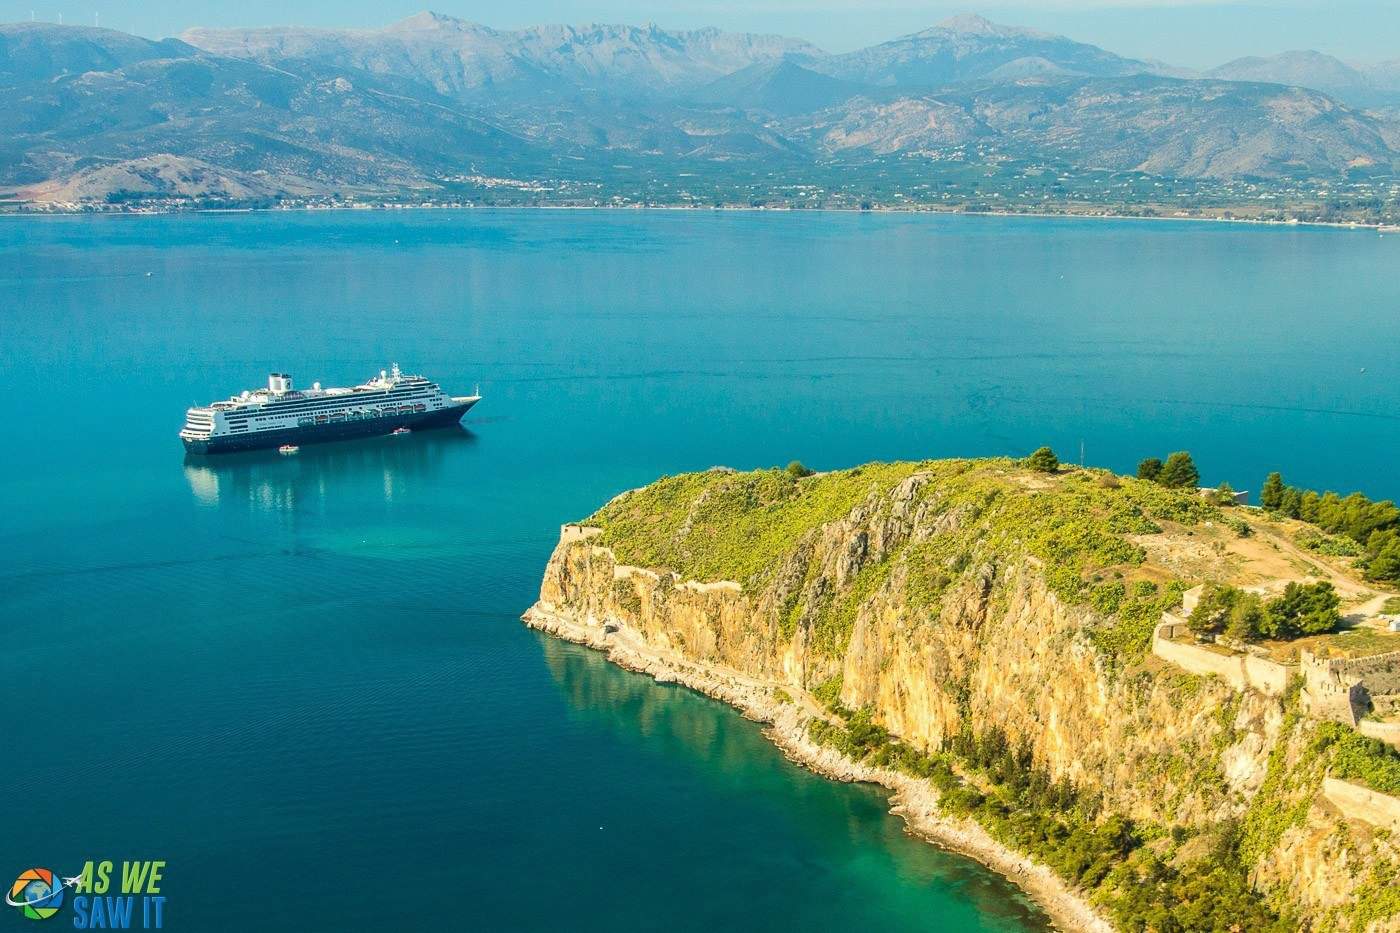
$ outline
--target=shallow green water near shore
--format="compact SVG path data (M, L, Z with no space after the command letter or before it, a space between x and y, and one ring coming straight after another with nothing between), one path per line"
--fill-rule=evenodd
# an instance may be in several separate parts
M627 673L520 625L562 521L584 516L618 491L679 470L803 461L824 468L874 459L1025 452L1041 444L1125 471L1142 456L1190 447L1208 480L1250 489L1279 466L1293 483L1397 495L1400 446L1400 237L1351 232L995 217L536 212L15 219L0 222L0 384L11 403L0 509L0 694L9 722L0 796L13 802L0 867L17 873L35 863L73 874L86 859L165 858L168 930L521 929L742 929L1037 930L1044 921L1009 884L968 861L906 837L878 789L832 784L786 763L753 726L716 702ZM274 367L333 385L360 381L394 359L460 394L479 382L486 399L460 430L186 463L175 438L185 406L255 385Z

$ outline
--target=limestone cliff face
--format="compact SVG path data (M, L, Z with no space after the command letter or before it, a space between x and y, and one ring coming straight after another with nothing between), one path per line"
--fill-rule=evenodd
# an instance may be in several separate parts
M1288 713L1287 702L1176 671L1151 658L1125 663L1099 650L1090 634L1109 622L1089 606L1069 604L1048 585L1042 562L1027 553L978 551L972 561L951 560L933 582L939 596L929 600L929 574L904 556L976 519L976 509L953 506L925 487L930 477L916 474L804 534L758 587L685 581L670 571L622 565L597 534L582 529L567 532L549 562L541 590L541 606L589 624L622 626L660 649L691 661L728 668L794 694L840 680L840 701L849 708L872 708L875 720L911 745L934 751L961 729L1001 729L1012 743L1030 747L1037 767L1101 796L1104 810L1157 826L1203 828L1246 815L1274 769L1268 792L1289 802L1277 832L1263 832L1253 878L1306 928L1349 929L1342 916L1352 896L1369 879L1358 860L1398 859L1386 836L1347 824L1317 792L1321 771L1288 777L1309 741L1309 725ZM832 636L829 618L853 613L848 628ZM1395 918L1371 924L1370 929L1400 929Z

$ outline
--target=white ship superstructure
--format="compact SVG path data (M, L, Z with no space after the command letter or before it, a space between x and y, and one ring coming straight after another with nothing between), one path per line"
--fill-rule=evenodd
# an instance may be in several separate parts
M420 428L454 423L481 398L478 393L470 396L449 396L436 384L419 375L405 375L395 363L391 369L360 385L348 388L323 388L316 382L309 391L296 389L288 373L270 373L267 387L245 392L207 406L190 408L179 436L192 453L212 453L390 433L399 428Z

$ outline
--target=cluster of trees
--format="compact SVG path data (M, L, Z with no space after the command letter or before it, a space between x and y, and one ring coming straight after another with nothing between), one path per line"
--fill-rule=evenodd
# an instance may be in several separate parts
M1286 485L1280 473L1274 471L1267 478L1261 490L1260 505L1266 510L1311 523L1329 533L1345 536L1360 545L1363 551L1359 564L1368 578L1375 581L1400 582L1400 509L1391 500L1375 501L1358 492L1343 497L1333 492L1320 493Z
M1239 641L1249 642L1267 638L1284 640L1336 631L1341 622L1340 599L1330 582L1303 584L1290 582L1281 596L1266 601L1256 594L1220 584L1208 584L1187 623L1197 635L1222 634Z
M1155 457L1146 458L1139 463L1137 470L1137 478L1156 482L1168 488L1181 488L1196 487L1200 480L1200 474L1189 452L1180 451L1169 454L1165 462Z
M1102 813L1100 801L1065 780L1055 781L1034 765L1029 747L1011 743L1000 729L993 728L975 736L966 725L950 742L950 749L964 765L979 772L991 785L985 794L967 784L942 794L943 806L955 814L972 816L1000 841L1028 854L1092 895L1093 900L1105 906L1120 929L1164 933L1213 930L1285 931L1293 928L1274 914L1252 889L1238 847L1238 833L1232 824L1217 828L1207 855L1181 864L1147 844L1155 834L1120 816Z
M1253 933L1291 933L1298 929L1295 921L1277 916L1251 886L1241 853L1238 826L1227 820L1211 832L1208 854L1179 868L1173 860L1144 845L1108 875L1099 898L1118 929L1151 933L1195 933L1199 931L1249 931Z
M1103 813L1100 799L1064 779L1052 780L1044 770L1035 766L1029 744L1012 742L998 727L977 734L966 724L951 738L946 754L923 754L897 741L872 721L869 708L839 711L845 725L816 720L809 726L812 739L879 767L890 767L929 781L940 791L940 806L951 815L973 817L997 840L1036 859L1104 905L1120 929L1165 933L1213 930L1285 931L1293 928L1273 913L1250 885L1233 823L1217 829L1208 855L1180 864L1146 844L1158 835L1121 816ZM980 776L976 784L965 782L951 764Z

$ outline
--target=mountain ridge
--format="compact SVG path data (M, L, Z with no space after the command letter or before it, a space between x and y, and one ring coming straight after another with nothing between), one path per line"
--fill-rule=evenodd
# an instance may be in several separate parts
M1400 123L1383 112L1354 107L1297 85L1172 76L1170 67L1129 58L1064 37L965 15L853 53L831 54L803 41L772 35L610 24L550 25L504 30L426 11L377 29L271 28L186 30L179 39L147 40L96 28L37 24L0 25L0 105L13 115L12 132L0 142L0 184L21 199L39 192L82 192L84 201L128 198L134 191L102 190L100 179L170 180L172 196L201 197L220 190L258 192L269 198L464 191L483 196L478 178L531 180L522 188L564 199L674 199L698 183L675 184L677 177L703 177L706 201L765 200L765 184L833 192L862 203L894 172L899 193L985 190L952 182L982 164L1043 174L1042 163L1067 179L1113 171L1224 188L1247 179L1308 190L1299 180L1386 177L1400 162ZM157 155L204 168L155 172L138 161ZM92 167L128 162L132 171L93 173ZM1067 187L1036 184L1046 198ZM1091 186L1082 196L1088 203L1104 196Z
M1384 62L1368 65L1352 64L1334 56L1312 50L1291 50L1269 56L1247 56L1233 60L1206 72L1204 76L1239 81L1255 81L1305 87L1329 93L1348 103L1365 106L1400 102L1400 61Z
M293 29L188 29L180 39L214 54L265 61L279 58L316 59L372 70L392 69L454 96L466 97L477 91L518 83L531 90L551 81L582 83L604 74L636 91L654 87L697 86L761 61L786 56L824 54L806 42L768 34L730 33L712 28L672 31L658 27L617 24L547 24L515 30L500 30L437 13L424 12L375 30Z

